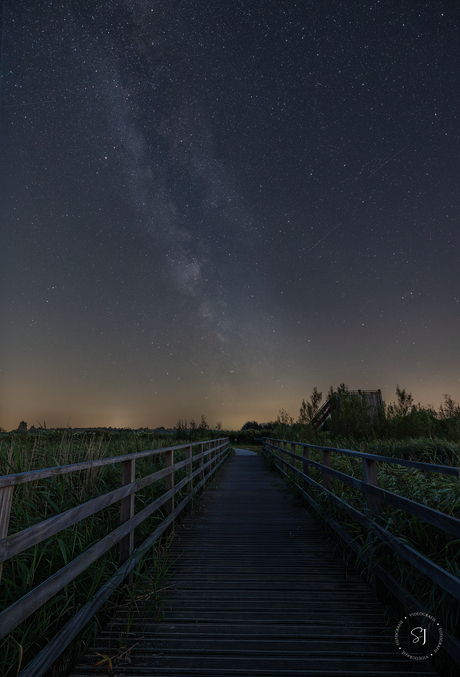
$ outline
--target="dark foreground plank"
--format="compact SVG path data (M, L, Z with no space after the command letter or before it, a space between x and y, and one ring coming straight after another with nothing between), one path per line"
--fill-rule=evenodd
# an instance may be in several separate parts
M393 677L438 675L427 663L419 664L399 654L394 639L395 628L385 625L382 606L359 577L334 558L329 543L310 515L287 494L282 481L268 471L259 456L233 456L225 465L214 482L207 490L201 507L194 516L187 517L177 529L171 552L173 575L166 584L163 621L156 623L155 616L124 609L72 673L73 677L108 675L108 665L93 667L102 654L113 658L112 665L116 675L128 677L247 676L340 676ZM125 633L129 621L130 634Z

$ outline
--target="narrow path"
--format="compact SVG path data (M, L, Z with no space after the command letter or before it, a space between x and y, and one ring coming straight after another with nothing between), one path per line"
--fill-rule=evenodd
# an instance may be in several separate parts
M153 617L143 620L134 614L128 648L134 646L125 657L113 662L115 674L135 677L240 676L361 676L401 677L405 675L437 675L426 664L420 665L398 654L394 639L394 629L385 625L381 605L357 575L346 570L341 560L334 558L330 544L307 511L286 492L282 480L268 470L259 455L235 455L228 460L213 483L206 491L202 504L195 514L187 517L177 529L171 556L177 558L167 588L163 622L156 623ZM95 653L113 656L117 654L127 615L126 611L99 639L96 647L74 671L72 676L107 675L107 664L98 668L91 666L99 660Z

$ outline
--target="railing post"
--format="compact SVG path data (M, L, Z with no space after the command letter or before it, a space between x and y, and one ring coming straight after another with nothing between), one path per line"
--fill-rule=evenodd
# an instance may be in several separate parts
M170 467L174 465L174 450L172 449L165 452L165 467ZM174 471L165 477L165 490L166 492L174 488ZM174 511L175 503L175 496L173 495L165 504L166 513L170 513ZM174 522L168 528L165 533L169 534L174 532Z
M326 490L332 491L332 477L323 471L322 476L323 474L323 485ZM330 468L331 466L331 451L323 449L323 465Z
M377 461L371 459L363 458L363 479L365 483L378 487L377 465ZM378 517L380 513L380 501L377 497L367 494L366 495L366 500L370 513L376 517Z
M204 451L204 444L200 443L198 446L199 453L200 457L198 461L199 469L200 467L200 472L198 476L200 483L204 478L204 472L202 468L203 464L203 457L202 455Z
M193 488L193 480L192 476L193 464L192 445L186 447L186 459L189 461L186 467L188 473L190 477L190 481L188 485L188 492L192 494Z
M288 455L285 453L283 455L285 470L286 474L288 471L287 465L288 461ZM288 444L287 442L283 442L284 453L287 451Z
M296 444L295 443L291 443L291 453L295 453L296 448ZM296 459L291 457L290 462L294 467L295 469L296 467Z
M13 497L14 485L0 488L0 539L6 538L8 535L8 531L10 515ZM0 580L1 580L3 565L3 561L0 564Z
M303 464L303 473L308 476L310 476L310 468L309 464L304 461ZM303 458L305 459L309 459L309 448L305 446L303 448ZM303 480L303 487L306 492L308 487L308 482L307 480Z
M134 506L135 494L133 493L120 500L120 524L123 524L134 516ZM134 543L134 530L121 539L119 547L120 549L120 565L124 563L132 554ZM135 459L122 461L121 476L122 487L135 482ZM130 584L131 582L131 575L130 578Z
M211 448L211 444L208 440L208 442L206 442L206 451L208 452L206 457L206 461L208 462L212 460L212 455L213 454L209 453ZM207 478L208 477L211 471L212 467L212 463L208 466L206 474Z
M215 452L215 445L214 440L210 442L209 443L209 447L211 451L210 456L211 462L212 460L210 467L210 471L214 469L216 464L215 457L216 453Z

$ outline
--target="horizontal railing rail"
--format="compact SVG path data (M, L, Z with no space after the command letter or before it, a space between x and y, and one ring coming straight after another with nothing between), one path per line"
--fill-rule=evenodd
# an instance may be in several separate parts
M283 475L295 474L303 483L295 482L302 494L321 516L356 553L361 555L360 548L347 530L323 511L318 503L308 492L308 485L313 486L327 496L334 506L346 512L373 535L451 595L460 601L460 580L385 528L379 522L381 503L385 502L460 539L460 520L430 507L378 487L377 463L397 465L459 478L459 468L376 455L347 449L334 448L282 440L263 438L263 450L265 454L274 456L276 466ZM424 612L424 608L391 574L378 564L372 564L373 572L410 611ZM367 505L366 514L358 510L332 492L332 477L364 493ZM333 469L331 465L333 454L349 456L363 461L363 480ZM460 664L460 642L450 633L444 630L443 647ZM322 472L322 484L314 480L309 473L310 466ZM310 449L322 452L322 463L312 460L309 456ZM363 562L370 565L369 557L363 556ZM302 451L301 455L296 453L297 447ZM295 464L300 460L301 470Z
M216 471L225 459L229 449L229 438L220 439L140 452L52 468L1 476L0 481L0 582L4 562L119 501L120 505L120 526L100 540L0 613L0 639L4 637L112 547L119 543L119 569L100 589L96 594L22 671L19 677L38 677L46 671L114 592L127 578L148 550L168 528L173 528L174 521L193 497ZM121 463L121 487L9 536L8 528L15 486L102 466ZM134 529L163 506L167 516L138 548L134 551ZM135 515L134 500L136 492L160 480L165 479L164 493ZM135 475L136 460L163 454L165 467L156 472L136 480ZM185 459L174 463L174 451L185 450ZM175 484L174 473L186 468L186 476ZM175 496L186 487L187 494L176 507Z

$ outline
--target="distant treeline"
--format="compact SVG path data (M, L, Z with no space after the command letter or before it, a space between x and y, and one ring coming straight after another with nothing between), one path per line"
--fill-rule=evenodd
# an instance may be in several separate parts
M451 396L446 394L443 402L438 409L414 403L411 393L396 385L396 401L389 404L384 403L372 411L365 397L350 391L343 382L335 391L331 386L326 399L332 402L331 413L319 430L315 430L313 423L322 403L323 397L315 386L309 401L303 400L296 420L283 409L280 409L277 419L268 423L246 422L237 436L238 443L250 443L254 438L271 437L321 445L323 436L330 438L338 437L362 441L378 439L437 438L460 443L460 405L453 400Z

